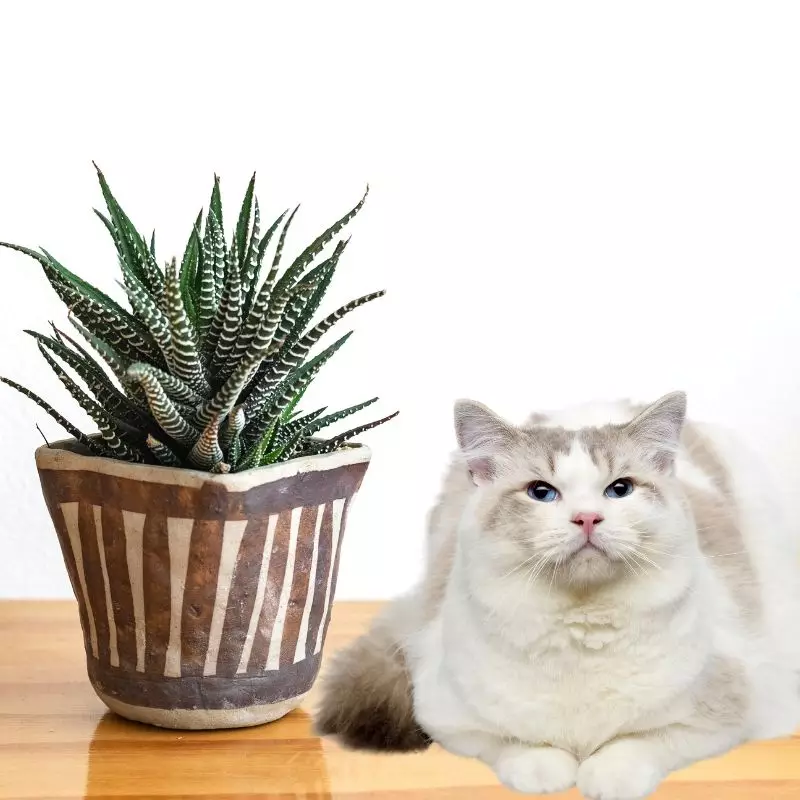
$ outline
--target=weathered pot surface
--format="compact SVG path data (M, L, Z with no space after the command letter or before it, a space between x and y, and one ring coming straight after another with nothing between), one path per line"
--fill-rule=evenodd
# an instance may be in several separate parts
M165 727L191 729L241 727L276 720L300 704L317 677L336 586L339 554L349 505L360 486L371 456L368 447L357 446L227 476L131 463L83 455L72 440L38 448L35 459L44 493L79 607L90 681L101 700L112 710L131 719Z

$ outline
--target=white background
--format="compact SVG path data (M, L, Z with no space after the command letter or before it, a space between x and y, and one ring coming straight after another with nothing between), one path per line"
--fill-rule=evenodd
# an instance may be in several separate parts
M309 404L346 405L379 393L381 413L400 408L400 419L364 437L376 455L349 521L339 587L339 598L385 597L407 587L419 570L425 520L452 442L450 412L454 398L473 395L515 420L535 409L619 395L648 400L676 387L688 390L693 414L736 425L782 473L775 495L795 496L800 422L800 108L800 21L795 3L502 3L176 3L94 4L75 2L3 4L0 38L0 238L49 250L70 268L112 292L117 273L111 242L90 209L102 203L90 161L98 160L125 208L142 229L157 228L160 257L181 253L192 219L207 201L214 170L222 176L228 221L254 168L265 218L303 201L288 247L295 251L354 203L368 181L373 189L335 282L332 304L384 286L389 296L348 318L357 334L320 377ZM70 590L33 466L37 420L52 439L59 429L28 401L3 388L0 394L0 596L68 596ZM43 392L76 421L83 421L22 330L66 317L34 261L5 251L0 252L0 372Z

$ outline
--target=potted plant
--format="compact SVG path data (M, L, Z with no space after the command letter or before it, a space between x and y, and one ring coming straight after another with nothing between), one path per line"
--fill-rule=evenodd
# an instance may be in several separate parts
M53 326L51 336L28 330L48 364L100 431L87 436L32 391L5 377L0 380L28 396L63 426L73 438L38 448L35 462L79 608L90 681L103 703L122 716L161 726L191 729L247 726L275 720L299 704L316 679L336 584L338 557L348 509L366 471L371 452L349 440L394 415L324 438L319 432L371 404L374 399L329 414L324 407L304 414L297 405L318 372L349 338L348 333L312 356L318 341L342 316L384 294L380 291L356 299L316 323L312 322L348 242L336 238L362 207L365 198L283 267L284 242L296 211L283 213L263 232L252 176L230 239L225 241L219 180L215 177L209 208L197 217L179 266L174 258L161 269L156 258L155 235L147 242L124 213L98 168L107 215L96 212L114 241L130 311L67 269L49 253L4 243L38 261L83 341Z

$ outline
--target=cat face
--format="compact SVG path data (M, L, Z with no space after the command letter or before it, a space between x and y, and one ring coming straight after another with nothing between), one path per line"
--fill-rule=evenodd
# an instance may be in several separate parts
M480 404L465 400L456 405L456 432L476 489L473 507L484 541L480 543L500 569L521 570L530 578L585 587L656 569L675 551L679 538L688 535L686 513L673 472L674 460L685 415L685 395L676 392L663 398L627 422L571 430L539 417L533 425L522 427L511 426Z

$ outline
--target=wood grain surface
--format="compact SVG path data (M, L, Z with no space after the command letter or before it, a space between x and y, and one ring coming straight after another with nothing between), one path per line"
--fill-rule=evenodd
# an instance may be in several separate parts
M498 786L491 772L479 763L450 756L436 747L419 756L380 756L350 753L311 735L308 707L274 724L246 730L203 733L165 732L121 720L107 713L87 682L77 606L69 602L5 602L0 602L0 798L212 798L219 800L266 798L334 798L338 800L489 800L518 797ZM800 800L800 737L789 740L755 744L673 775L654 797L658 800ZM362 631L378 607L370 604L336 604L326 650L328 655ZM577 800L577 791L562 796Z

